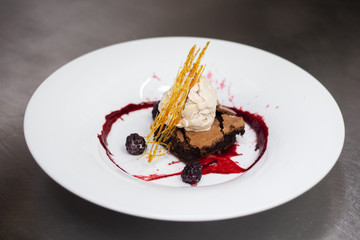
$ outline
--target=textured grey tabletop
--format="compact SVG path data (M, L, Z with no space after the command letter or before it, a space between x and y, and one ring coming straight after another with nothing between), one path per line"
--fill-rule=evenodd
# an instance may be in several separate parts
M0 239L216 239L360 239L360 146L360 128L358 122L360 111L360 7L359 1L264 1L260 0L252 1L129 1L122 0L102 1L66 1L47 0L22 1L0 0ZM294 200L273 209L253 215L229 220L193 223L157 221L130 216L105 209L80 198L69 192L53 181L35 162L26 145L23 132L23 118L27 103L35 90L52 72L74 58L93 50L109 45L131 40L159 36L197 36L224 39L246 44L266 50L290 60L316 77L333 95L342 111L346 128L346 137L342 154L333 169L318 185Z

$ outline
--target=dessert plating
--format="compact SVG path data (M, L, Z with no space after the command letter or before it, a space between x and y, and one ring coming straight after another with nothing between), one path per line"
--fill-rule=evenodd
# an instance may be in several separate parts
M112 154L108 148L107 137L114 122L123 115L135 111L152 107L153 122L150 127L150 132L145 140L137 134L132 134L127 137L126 147L128 152L135 155L141 154L146 155L149 162L170 152L187 164L182 172L167 174L152 174L148 176L132 175L137 178L149 181L171 176L180 175L183 181L194 186L199 182L203 174L216 173L227 174L244 172L252 167L261 157L265 151L267 143L268 130L261 116L234 108L228 108L219 104L215 88L210 83L207 78L202 75L205 68L200 62L204 55L209 43L208 41L204 48L196 50L196 44L191 48L184 64L178 72L174 83L170 90L164 93L161 101L136 104L130 104L125 107L106 116L106 121L101 132L98 137L108 156L113 163L125 172L127 172L114 161ZM236 135L243 135L245 131L245 120L255 131L258 139L255 151L259 150L259 156L248 169L243 169L234 162L230 157L241 155L236 152ZM149 151L143 152L147 146Z

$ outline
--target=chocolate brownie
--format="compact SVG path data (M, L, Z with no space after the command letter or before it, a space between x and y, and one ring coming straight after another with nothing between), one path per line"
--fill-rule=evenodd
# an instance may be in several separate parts
M198 132L186 131L182 128L177 128L167 142L170 147L170 152L185 162L193 161L224 149L235 143L237 134L243 135L245 131L244 129L245 123L242 117L238 117L230 114L232 114L231 110L224 107L218 107L216 117L210 131ZM153 108L157 108L156 103ZM155 114L158 111L154 109Z

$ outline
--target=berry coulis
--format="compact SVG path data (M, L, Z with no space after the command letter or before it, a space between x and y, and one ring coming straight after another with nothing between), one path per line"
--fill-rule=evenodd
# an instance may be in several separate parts
M119 119L123 120L122 116L127 115L132 112L136 111L153 107L153 106L155 102L142 102L138 104L129 104L119 110L111 112L111 113L105 116L105 122L103 125L102 129L101 134L98 134L98 138L107 155L112 162L120 169L125 172L127 172L125 170L116 163L112 157L112 153L110 151L108 147L107 138L111 130L113 124Z
M241 173L246 171L253 167L260 159L263 155L267 147L268 132L268 128L262 116L245 111L244 112L241 108L227 107L235 111L237 116L241 116L245 121L255 132L257 136L257 143L254 150L259 151L259 155L252 165L246 169L242 168L230 158L243 154L236 152L237 142L224 150L210 155L199 160L203 166L202 171L203 175L212 173L221 174L228 174ZM118 119L123 120L122 116L129 114L132 112L153 107L156 102L142 102L138 104L129 104L119 110L112 112L105 117L105 122L102 128L101 134L98 134L98 138L108 157L115 165L123 171L127 172L113 160L112 155L108 147L107 138L111 130L112 126ZM132 175L135 177L146 181L150 181L173 176L181 175L181 171L177 173L167 174L153 174L144 176L140 175Z

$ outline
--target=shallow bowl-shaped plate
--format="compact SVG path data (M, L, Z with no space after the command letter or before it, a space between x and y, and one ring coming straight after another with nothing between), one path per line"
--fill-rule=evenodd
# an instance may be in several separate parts
M297 66L277 56L255 48L232 42L211 39L184 37L170 37L139 40L118 44L89 53L67 64L48 77L35 92L28 105L25 116L24 125L25 137L30 150L37 162L46 173L65 188L83 198L109 209L133 215L156 219L186 221L200 221L223 219L243 216L272 208L293 199L311 188L327 174L337 161L344 142L344 125L341 113L332 96L316 79ZM262 115L269 129L268 147L262 159L252 168L242 176L216 184L206 184L195 187L185 186L173 186L142 181L120 171L113 170L104 158L97 136L101 129L105 115L130 103L137 103L152 97L158 98L155 93L144 91L144 83L150 78L158 78L170 85L193 43L203 47L208 40L212 41L202 62L207 65L205 72L220 83L218 90L218 97L222 103ZM144 125L144 121L136 120L132 126ZM120 138L125 138L131 130L126 130Z

